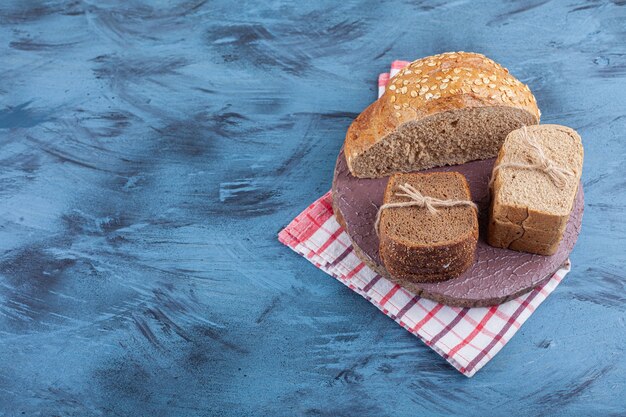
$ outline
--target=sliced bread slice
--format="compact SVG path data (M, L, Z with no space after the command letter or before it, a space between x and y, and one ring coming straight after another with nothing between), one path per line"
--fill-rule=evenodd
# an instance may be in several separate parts
M494 167L492 182L492 198L488 236L488 242L493 246L506 248L545 255L550 255L555 252L562 237L571 212L582 172L583 152L581 138L573 129L558 125L538 125L516 130L508 135L500 151ZM538 147L546 159L545 163L565 173L557 177L540 168L522 167L536 164L541 160L532 144Z
M458 276L473 263L478 234L478 222L476 209L467 205L450 207L438 207L436 213L432 213L425 207L396 207L383 209L380 218L379 228L380 242L380 254L386 270L394 278L418 282L446 280ZM409 197L397 196L400 185L408 184L425 196L443 200L472 201L467 181L462 174L454 172L396 174L391 176L386 189L383 204L412 201Z

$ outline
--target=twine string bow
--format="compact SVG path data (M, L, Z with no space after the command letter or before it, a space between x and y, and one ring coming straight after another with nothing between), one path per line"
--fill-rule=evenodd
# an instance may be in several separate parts
M554 161L546 156L543 150L532 136L529 135L526 126L523 126L523 134L524 142L531 151L531 163L508 162L499 164L494 167L491 179L488 185L490 189L495 179L496 173L503 168L513 168L537 170L545 173L556 187L562 187L566 184L567 176L574 176L574 172L570 170L559 167Z
M426 208L431 214L437 214L438 208L460 206L470 206L477 210L478 210L477 205L471 201L465 200L444 200L423 195L423 194L408 183L405 183L398 186L402 193L396 192L395 195L401 197L409 197L409 201L396 202L383 204L379 209L376 216L375 225L375 230L378 236L380 221L383 210L390 208L409 207L413 206Z

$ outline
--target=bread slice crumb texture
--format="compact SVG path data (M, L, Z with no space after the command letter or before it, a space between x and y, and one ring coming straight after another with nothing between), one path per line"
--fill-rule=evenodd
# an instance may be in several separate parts
M498 171L497 176L497 192L496 201L502 206L526 208L530 211L549 213L556 216L568 216L571 211L574 199L582 172L583 156L583 149L580 136L572 129L564 126L554 125L527 126L528 134L539 144L546 156L554 162L557 166L571 171L573 175L567 176L565 184L561 186L554 183L546 173L538 170L511 168L505 168ZM510 133L502 148L501 155L496 164L504 164L508 162L531 162L534 156L532 149L525 145L525 140L521 129ZM565 224L560 224L553 227L562 228Z
M425 208L417 207L386 208L381 217L381 229L385 229L385 234L391 238L402 241L409 245L435 245L448 243L456 239L461 235L468 234L476 224L475 210L471 207L463 206L440 208L434 215ZM413 186L425 196L446 200L472 200L464 177L457 173L439 173L435 175L398 174L392 177L389 183L385 200L387 202L399 202L410 201L409 197L396 196L397 185L407 183Z

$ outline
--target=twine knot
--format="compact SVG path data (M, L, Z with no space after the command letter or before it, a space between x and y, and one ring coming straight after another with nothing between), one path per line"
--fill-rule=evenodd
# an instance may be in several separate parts
M466 206L472 207L476 210L478 210L477 205L471 201L465 200L444 200L424 195L408 183L405 183L398 186L402 193L395 192L395 195L401 197L407 197L411 200L407 201L390 203L383 204L379 209L376 216L375 225L375 230L378 236L381 215L383 210L388 208L411 207L411 206L425 208L432 214L436 214L439 208L443 207Z
M546 156L543 150L532 136L529 135L526 126L523 126L523 137L528 148L532 150L530 163L522 163L512 162L502 163L495 166L489 184L490 189L495 179L496 174L500 169L509 167L513 168L537 170L545 173L556 187L563 187L566 183L568 176L574 176L574 172L559 166L551 159Z

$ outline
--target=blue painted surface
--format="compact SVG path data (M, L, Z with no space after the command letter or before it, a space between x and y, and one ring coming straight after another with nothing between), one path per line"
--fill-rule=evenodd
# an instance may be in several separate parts
M626 5L624 1L542 1L324 2L138 1L10 1L0 3L0 415L82 416L431 415L624 415L626 411L626 287L624 242L626 235ZM329 189L335 160L349 122L375 97L375 77L395 58L411 59L448 50L478 50L504 64L535 91L545 122L561 123L579 129L585 144L584 182L587 204L582 234L572 257L574 270L501 353L475 377L469 380L364 300L278 243L276 232L314 199Z

